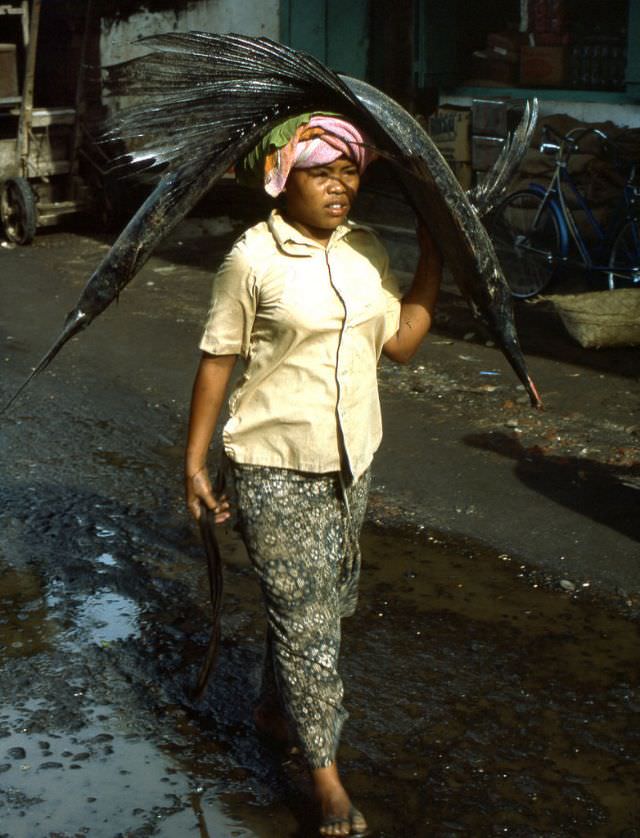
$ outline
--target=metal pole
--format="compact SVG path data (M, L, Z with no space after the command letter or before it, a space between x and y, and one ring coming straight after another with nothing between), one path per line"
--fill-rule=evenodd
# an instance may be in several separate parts
M41 0L33 0L30 25L29 41L27 51L24 83L18 131L17 145L20 173L24 177L28 177L29 145L32 119L37 46L41 4Z

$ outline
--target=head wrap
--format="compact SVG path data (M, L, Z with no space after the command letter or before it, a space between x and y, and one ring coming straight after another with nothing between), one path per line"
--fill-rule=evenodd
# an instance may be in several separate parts
M269 195L275 197L283 191L291 168L308 168L329 164L343 156L352 159L361 174L377 155L370 147L370 140L357 127L337 114L327 113L306 113L277 124L241 162L236 169L237 180L245 185L262 186Z

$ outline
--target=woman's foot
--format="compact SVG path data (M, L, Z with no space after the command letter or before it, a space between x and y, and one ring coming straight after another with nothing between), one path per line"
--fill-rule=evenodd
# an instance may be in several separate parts
M342 836L364 836L368 834L368 827L364 817L352 804L348 795L339 778L336 764L332 763L329 767L311 770L315 796L320 808L320 835L333 837Z

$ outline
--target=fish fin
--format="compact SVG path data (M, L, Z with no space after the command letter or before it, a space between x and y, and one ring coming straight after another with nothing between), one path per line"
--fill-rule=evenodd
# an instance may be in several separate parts
M538 118L538 101L535 97L531 102L527 100L522 118L517 128L506 140L498 158L482 183L467 192L468 199L476 209L480 216L488 214L495 206L507 188L529 147L530 141Z
M136 139L135 150L122 155L117 162L141 169L175 167L185 161L201 159L216 144L225 142L239 131L262 125L265 133L274 122L293 114L322 109L359 110L359 103L338 75L312 57L269 39L195 32L162 34L141 39L140 43L154 51L132 60L106 68L105 83L112 94L140 96L145 103L116 113L107 121L98 139L106 144Z

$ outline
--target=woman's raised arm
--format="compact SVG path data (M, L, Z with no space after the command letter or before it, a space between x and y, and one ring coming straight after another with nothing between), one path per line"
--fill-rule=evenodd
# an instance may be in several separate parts
M398 330L383 346L383 353L392 360L399 363L407 363L412 358L421 342L431 327L442 276L442 257L438 248L425 225L419 224L417 232L420 248L420 255L413 282L401 301L400 324Z

